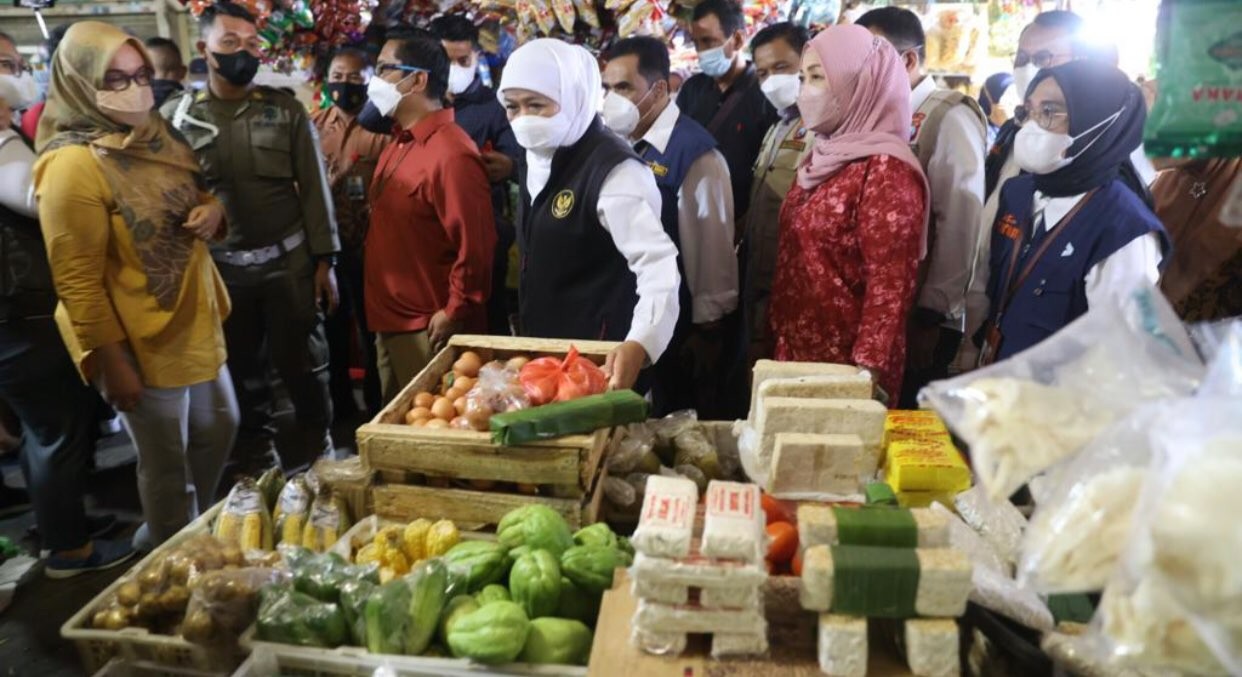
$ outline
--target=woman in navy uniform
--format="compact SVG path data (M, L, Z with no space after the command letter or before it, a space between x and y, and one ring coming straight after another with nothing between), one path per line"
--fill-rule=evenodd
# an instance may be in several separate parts
M1096 304L1115 303L1143 280L1155 285L1168 242L1163 226L1143 199L1144 188L1120 170L1140 141L1147 111L1140 91L1117 67L1085 59L1042 70L1032 82L1018 120L1023 125L1015 140L1015 159L1025 173L1006 182L1001 189L1000 206L993 228L988 293L991 307L982 337L984 363L1006 358L1046 339Z

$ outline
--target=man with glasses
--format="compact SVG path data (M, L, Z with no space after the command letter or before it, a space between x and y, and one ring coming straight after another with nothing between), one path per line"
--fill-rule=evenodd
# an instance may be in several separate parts
M927 255L920 267L916 303L907 326L908 356L900 403L903 408L917 408L917 392L933 380L946 378L963 338L966 295L982 229L980 217L983 202L986 119L976 101L958 91L940 88L924 68L925 36L919 17L905 8L887 7L869 11L855 22L891 43L901 56L910 79L912 117L909 143L928 177L931 204Z
M454 110L442 107L449 80L449 58L438 40L423 31L384 43L367 94L380 115L394 119L398 130L392 143L381 154L370 190L371 226L365 242L365 286L367 323L377 336L378 367L384 401L391 401L455 332L481 332L485 327L496 236L488 177L476 143L454 121Z
M232 296L233 309L224 326L231 369L242 415L235 458L245 471L260 471L276 462L289 471L306 465L333 449L329 429L332 418L327 349L322 316L335 310L338 299L333 267L340 246L317 136L304 107L293 97L277 90L252 84L260 62L260 39L253 16L237 4L217 3L201 13L199 50L209 66L208 86L201 92L182 92L171 97L160 110L194 147L210 190L224 203L228 214L228 233L211 251ZM297 413L298 446L274 458L273 395L269 374L269 360L281 378Z
M16 123L17 114L35 104L38 98L38 87L29 68L23 60L13 40L5 34L0 34L0 119L0 124L4 124L7 130L10 123Z
M319 134L337 219L341 250L337 266L343 302L337 313L326 320L326 327L331 359L331 390L337 418L355 413L357 409L349 376L350 335L359 337L367 358L363 392L368 415L374 415L382 407L373 338L366 328L363 287L362 249L368 227L370 207L367 197L372 176L381 153L390 140L389 136L368 131L358 124L357 117L366 101L367 82L370 75L369 60L364 52L351 48L341 48L331 59L325 81L326 97L333 105L313 113L311 119Z

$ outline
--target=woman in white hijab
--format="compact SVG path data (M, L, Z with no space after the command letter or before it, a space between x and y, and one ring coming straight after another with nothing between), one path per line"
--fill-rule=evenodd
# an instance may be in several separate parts
M602 90L598 63L585 49L552 39L535 39L517 50L507 63L498 95L505 106L517 141L528 151L520 166L521 210L518 221L518 243L521 256L519 332L526 336L624 341L608 358L607 366L613 388L632 388L642 367L657 361L671 339L679 312L677 250L660 225L660 196L652 174L626 142L607 129L597 115Z

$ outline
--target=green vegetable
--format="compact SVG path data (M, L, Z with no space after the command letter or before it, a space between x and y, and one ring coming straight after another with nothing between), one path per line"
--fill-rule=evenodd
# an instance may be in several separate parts
M625 537L619 537L618 542L617 549L626 555L630 564L632 564L635 553L633 546L629 538Z
M618 545L618 537L609 527L606 523L600 522L595 524L585 527L573 534L573 540L576 545L597 545L616 548Z
M364 613L366 629L366 645L369 652L383 654L401 654L410 618L409 612L413 589L405 579L396 579L385 584L372 593L367 602Z
M518 547L510 549L508 552L510 558L515 561L522 556L531 552L536 549L528 545L523 545Z
M365 609L370 595L379 587L368 580L360 579L347 581L341 585L339 605L349 628L353 644L359 646L366 646L366 628Z
M527 545L532 548L547 550L558 557L573 545L573 537L568 525L562 516L550 507L539 504L532 504L511 511L502 518L497 529L498 540L507 550Z
M406 629L404 645L404 653L412 655L421 654L426 648L435 633L439 619L445 603L447 580L447 571L442 561L437 557L416 565L414 569L405 579L410 586L412 591L409 609L410 620Z
M536 550L519 558L514 564L510 574L509 585L514 601L521 605L529 618L535 618L552 615L556 612L561 592L561 575L560 566L555 555L545 550Z
M647 417L647 404L644 398L631 390L617 390L602 394L589 396L566 402L557 402L523 410L498 414L491 418L489 424L493 443L505 445L519 445L531 441L582 433L591 433L598 429L645 421Z
M502 585L496 584L491 584L484 587L475 597L476 600L480 606L488 604L494 601L512 601L512 597L508 588Z
M496 601L458 618L448 633L448 644L454 656L468 658L482 663L493 664L512 662L522 651L526 642L530 623L520 606L512 602Z
M557 617L573 619L581 621L589 626L594 626L597 622L602 595L588 592L578 587L568 578L562 576L561 585L561 594L558 602Z
M455 594L476 592L487 585L504 580L512 563L507 553L508 547L497 543L482 541L464 541L451 548L443 557L449 576L449 590Z
M343 614L336 604L322 602L313 597L294 590L291 585L282 583L266 586L260 591L260 603L257 619L257 636L260 640L304 646L312 646L332 648L345 643L350 637Z
M625 555L612 547L589 546L576 546L566 551L561 558L561 565L564 575L585 591L601 594L612 586L614 571L618 566L625 566Z
M440 642L447 642L448 633L459 618L480 608L481 604L472 596L463 594L453 598L446 604L441 616L437 636Z
M315 554L298 548L289 560L289 566L293 576L293 584L295 589L325 602L339 602L340 589L343 583L349 580L367 580L378 585L378 564L352 565L339 555L332 553Z
M588 663L593 637L591 630L580 621L562 618L545 617L532 620L526 643L520 656L520 662L543 664L561 664L584 665Z

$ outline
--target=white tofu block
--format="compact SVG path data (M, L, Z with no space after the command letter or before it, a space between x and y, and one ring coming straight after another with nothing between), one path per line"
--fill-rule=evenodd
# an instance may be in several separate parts
M870 371L855 369L853 373L841 374L826 374L776 378L769 378L758 384L755 389L755 398L752 403L748 419L753 423L764 399L770 397L788 397L818 399L872 399L874 392L874 385Z
M702 587L699 592L699 603L703 608L720 609L747 609L761 607L761 589L756 587L722 586Z
M867 670L868 649L867 636L867 621L863 618L826 614L821 614L818 623L818 656L820 668L824 673L833 677L865 677Z
M708 609L697 606L674 606L639 600L633 620L633 625L649 632L668 633L747 633L766 632L766 622L762 610L757 608L732 610Z
M905 622L905 644L909 669L918 677L957 677L960 673L958 628L955 621L947 619L912 619Z
M803 549L819 545L835 545L839 543L836 512L833 506L820 504L804 503L798 506L797 517L799 536L799 544ZM927 508L914 508L909 510L917 528L917 548L938 548L949 547L949 522L945 515Z
M859 436L870 458L864 458L863 474L872 475L878 467L887 409L878 401L858 399L844 400L784 398L777 397L764 399L755 427L760 439L759 460L762 467L770 468L777 435L781 433L852 434Z
M785 362L770 360L759 360L753 368L752 377L751 414L750 418L753 422L760 398L759 393L761 386L766 382L773 379L790 379L808 377L839 376L855 376L861 373L870 373L865 370L861 370L857 366L826 363L794 362Z
M631 643L646 653L663 656L678 656L685 651L687 644L687 637L685 633L667 633L646 631L634 626L631 631Z
M754 655L766 653L769 647L767 637L765 632L757 633L715 633L712 638L711 655L716 658L731 656Z
M863 469L871 464L860 438L856 435L821 435L801 433L780 433L775 436L774 454L767 489L768 493L779 497L783 494L808 493L827 493L841 495L860 494Z
M673 583L656 582L645 579L634 578L632 582L632 592L635 598L673 605L685 605L689 600L689 586Z
M754 484L712 480L706 492L704 525L700 549L703 556L749 562L758 562L762 560L766 535L764 527L765 518L760 503L760 488Z
M963 552L947 548L918 549L914 550L920 566L918 585L915 596L914 612L920 617L956 617L964 614L967 600L971 591L971 564ZM834 571L831 546L820 545L809 548L804 552L800 596L800 601L804 609L822 612L833 611Z
M679 477L675 478L653 475L647 479L643 504L639 522L631 541L636 551L653 556L674 558L685 557L689 552L698 499L697 487L693 481Z
M756 587L762 586L769 576L762 565L716 560L700 557L694 557L678 560L651 557L638 552L631 567L630 574L635 580L640 580L697 587L716 586Z

